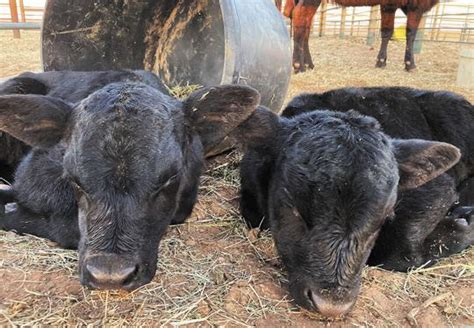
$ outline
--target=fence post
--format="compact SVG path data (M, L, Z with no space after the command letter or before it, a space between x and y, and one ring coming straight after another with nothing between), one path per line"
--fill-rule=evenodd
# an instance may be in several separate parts
M435 6L435 10L434 17L432 21L431 31L430 36L430 40L434 40L436 35L436 31L438 27L438 21L440 4L439 3Z
M326 14L327 4L327 0L322 0L320 8L320 18L319 31L319 35L320 37L324 36L325 33L324 28L325 30L326 20Z
M418 54L421 52L422 44L422 43L424 36L426 21L426 14L425 16L424 14L420 20L418 28L413 47L413 52L414 54Z
M14 23L18 23L19 21L18 17L18 13L17 9L16 0L9 0L10 11L11 15L11 21ZM17 29L13 29L13 37L16 38L20 38L20 31Z
M346 20L347 10L347 9L344 5L341 10L341 18L340 27L339 38L343 39L345 35Z
M356 7L353 7L351 20L350 35L351 36L353 36L354 25L355 19L355 15Z
M441 25L443 17L445 13L446 6L446 2L443 2L442 5L441 11L441 15L439 16L437 29L436 30L435 40L437 41L439 40L439 36L441 29ZM441 6L441 5L442 4L438 5Z
M22 22L26 22L26 17L24 4L24 0L19 0L20 13L21 21Z
M374 44L376 36L378 23L377 25L377 15L379 10L379 6L372 6L370 11L369 26L367 38L367 45L371 46Z
M467 12L465 16L465 19L463 27L460 34L460 42L467 42L469 41L468 37L470 12L470 6L467 7Z

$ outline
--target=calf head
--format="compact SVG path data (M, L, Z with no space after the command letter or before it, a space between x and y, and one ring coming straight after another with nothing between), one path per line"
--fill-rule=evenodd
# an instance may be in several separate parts
M267 135L266 141L275 140L273 172L268 186L268 217L277 248L289 275L289 289L296 303L306 308L316 310L327 316L339 316L349 311L358 295L362 271L382 225L388 217L392 216L397 199L397 192L404 189L415 188L438 176L454 165L460 158L460 151L450 144L421 140L393 140L383 133L375 119L354 112L340 113L325 111L315 111L289 119L280 119L280 125L266 125L275 127L272 131L266 130ZM263 121L263 114L273 121L271 113L257 113Z
M63 147L63 179L68 181L66 193L74 193L77 204L80 235L79 250L79 269L82 283L95 288L120 288L132 290L150 281L155 274L159 243L167 227L180 210L179 205L187 197L193 200L195 196L188 194L196 191L202 164L204 152L215 146L232 130L252 114L259 101L259 94L251 88L239 86L220 86L202 89L193 94L184 102L171 98L144 84L132 83L115 83L97 91L78 104L72 105L47 96L22 95L0 97L0 129L36 148Z

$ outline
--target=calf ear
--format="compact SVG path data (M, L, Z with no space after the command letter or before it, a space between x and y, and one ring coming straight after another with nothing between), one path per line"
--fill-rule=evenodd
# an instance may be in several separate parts
M33 147L49 147L59 142L63 135L71 109L70 105L58 99L46 96L30 95L7 95L5 96L0 96L0 130L5 132Z
M276 137L280 128L280 120L278 115L277 115L267 108L263 106L258 106L257 110L232 133L231 136L235 137L239 144L245 148L249 148L270 147L276 141Z
M262 151L267 155L274 155L275 147L277 139L276 137L280 127L280 123L279 116L274 113L270 110L263 106L258 106L251 116L226 136L224 143L226 147L239 147L244 152L251 149ZM219 145L216 150L212 148L210 152L206 153L206 157L216 155L223 151Z
M260 94L254 89L249 87L238 85L224 85L219 86L204 88L197 91L190 95L188 99L184 102L185 113L194 128L200 136L204 148L204 152L206 153L221 142L227 135L248 118L255 110L260 100Z
M392 140L392 144L394 148L394 152L398 163L400 179L399 184L399 190L404 190L416 188L437 177L455 165L461 159L461 153L458 148L450 144L442 142L437 142L415 139L410 139L406 140Z

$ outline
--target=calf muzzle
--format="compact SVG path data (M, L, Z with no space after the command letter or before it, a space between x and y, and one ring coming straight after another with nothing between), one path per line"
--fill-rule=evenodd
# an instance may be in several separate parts
M354 301L344 302L343 303L335 302L326 299L311 291L310 292L310 299L317 310L323 315L327 317L339 317L344 315L350 311L353 306L355 302Z
M104 254L102 255L95 255L87 257L83 264L81 279L82 284L95 289L103 289L107 290L112 289L116 289L133 290L144 284L140 280L140 264L132 259L126 258L116 254Z

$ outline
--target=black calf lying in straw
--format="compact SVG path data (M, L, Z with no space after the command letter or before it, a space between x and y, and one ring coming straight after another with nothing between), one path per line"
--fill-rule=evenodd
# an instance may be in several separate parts
M459 252L474 243L473 207L457 205L459 195L463 205L473 205L474 155L474 110L472 105L462 97L449 93L422 91L403 88L336 89L327 93L301 95L290 102L280 118L268 111L259 108L251 122L261 133L260 138L252 141L241 165L241 208L243 215L251 226L271 227L278 251L288 271L290 292L297 304L329 316L337 316L348 312L354 303L359 291L361 272L366 262L389 269L404 271L411 267L432 263L437 259ZM418 138L403 140L394 138Z
M150 281L155 275L159 243L169 223L182 223L190 214L195 203L204 154L253 113L259 102L259 94L253 89L241 86L220 86L201 89L181 102L146 84L127 81L102 85L88 97L73 104L56 97L65 85L81 90L97 73L80 74L70 72L33 75L28 85L40 85L44 79L55 79L55 92L49 92L50 96L29 94L0 96L0 129L34 148L18 167L13 190L0 191L2 203L17 201L17 210L0 216L0 228L44 237L57 242L65 248L79 248L79 271L82 284L97 288L113 288L134 289Z

